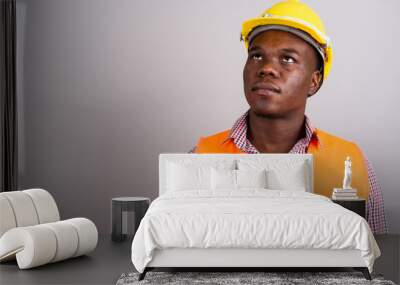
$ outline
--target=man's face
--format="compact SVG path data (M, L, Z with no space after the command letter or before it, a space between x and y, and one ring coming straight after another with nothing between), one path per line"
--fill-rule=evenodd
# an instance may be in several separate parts
M288 32L276 30L269 30L258 35L251 43L249 47L248 56L243 72L244 88L246 99L252 111L258 115L273 118L282 118L289 117L300 112L304 114L307 97L313 95L318 89L319 80L322 74L316 70L317 62L316 52L313 47L299 37Z

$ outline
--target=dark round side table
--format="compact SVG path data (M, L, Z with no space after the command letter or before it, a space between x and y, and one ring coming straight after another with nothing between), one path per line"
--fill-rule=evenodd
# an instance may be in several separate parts
M112 199L111 205L112 209L112 231L111 235L112 241L122 241L126 239L127 234L122 233L122 220L123 212L134 212L134 231L136 232L139 226L141 220L144 216L150 204L150 199L143 197L117 197ZM128 223L133 222L128 219Z

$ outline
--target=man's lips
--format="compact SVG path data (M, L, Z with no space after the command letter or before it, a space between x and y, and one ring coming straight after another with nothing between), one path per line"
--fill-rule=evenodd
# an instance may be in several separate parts
M276 93L281 93L281 89L277 86L271 83L259 82L261 83L256 83L252 86L251 91L257 93L264 95L276 95Z

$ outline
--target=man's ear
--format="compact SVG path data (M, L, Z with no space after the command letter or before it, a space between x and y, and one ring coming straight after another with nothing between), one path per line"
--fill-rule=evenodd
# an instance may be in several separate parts
M308 96L309 97L313 96L319 89L322 82L322 74L321 70L315 70L312 75L311 79L311 83L309 87Z

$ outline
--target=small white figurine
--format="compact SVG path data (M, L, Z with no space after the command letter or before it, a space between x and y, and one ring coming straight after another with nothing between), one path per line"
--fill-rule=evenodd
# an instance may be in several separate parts
M345 166L344 171L343 188L344 189L352 189L351 184L352 176L352 172L351 168L352 164L350 157L348 156L346 159L345 163L344 161Z

